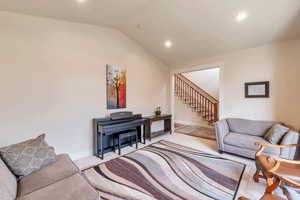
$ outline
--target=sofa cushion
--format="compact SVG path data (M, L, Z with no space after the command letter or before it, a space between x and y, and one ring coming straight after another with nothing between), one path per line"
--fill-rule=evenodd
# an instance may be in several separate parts
M299 133L295 131L291 130L289 132L284 135L280 144L281 145L298 144L299 137ZM297 150L297 147L293 147L291 148L282 148L281 151L280 157L285 159L294 160L295 154ZM296 159L298 159L297 157Z
M31 174L31 173L40 169L54 162L56 156L52 147L48 146L45 140L45 134L44 134L34 139L27 140L27 141L16 144L1 148L0 150L0 154L4 161L16 176L25 176Z
M71 176L79 172L79 169L74 164L71 160L69 156L66 154L61 154L56 157L56 162L42 169L22 178L19 182L18 185L18 197L20 197L28 194L45 187L59 181L63 179Z
M247 149L254 151L257 151L259 147L254 144L257 142L268 143L264 138L256 136L242 134L230 132L229 134L225 136L224 141L225 144ZM278 155L280 154L280 149L276 148L272 148L266 147L264 152L269 154Z
M78 172L77 174L50 185L34 192L21 197L18 197L17 200L97 200L98 198L98 194L88 183Z
M279 143L283 137L289 130L290 129L284 126L279 124L275 124L264 136L264 140L265 139L272 144L279 144Z
M3 200L15 200L17 192L17 182L16 178L7 167L4 162L0 159L0 199Z
M230 132L252 135L257 136L262 136L277 122L267 121L259 121L242 119L234 118L233 118L226 119L230 129Z

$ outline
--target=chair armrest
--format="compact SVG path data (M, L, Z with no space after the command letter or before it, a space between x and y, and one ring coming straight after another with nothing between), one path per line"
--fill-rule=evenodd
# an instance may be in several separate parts
M265 146L276 148L285 148L296 147L300 146L300 144L295 144L281 145L277 145L266 143L256 142L255 144L260 147L267 147Z
M223 143L224 138L229 132L229 127L227 122L224 118L224 120L221 120L215 123L215 129L217 142L219 150L224 151L224 141Z
M255 155L256 157L262 155L260 154L264 151L265 147L278 148L285 148L296 147L300 146L300 144L296 144L280 145L276 145L268 143L255 142L257 143L255 143L259 148L259 149L256 153Z
M276 157L270 157L270 158L275 160L276 161L282 162L283 163L287 163L291 164L300 165L300 161L292 160L284 159Z

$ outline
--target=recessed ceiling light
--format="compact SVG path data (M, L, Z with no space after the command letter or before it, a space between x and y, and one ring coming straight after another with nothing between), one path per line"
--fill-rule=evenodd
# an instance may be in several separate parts
M170 48L172 46L172 42L168 40L168 41L165 42L165 46L168 48Z
M75 0L79 3L85 3L87 1L85 0Z
M236 18L238 22L244 21L248 16L248 14L244 11L240 11L242 12L239 12Z

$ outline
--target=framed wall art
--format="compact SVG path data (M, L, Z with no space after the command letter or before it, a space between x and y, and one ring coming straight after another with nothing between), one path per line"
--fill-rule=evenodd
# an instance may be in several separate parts
M269 98L270 96L270 83L269 81L266 81L262 82L249 82L245 83L245 98Z
M106 65L107 79L107 109L117 109L126 108L126 68L122 67L114 66L110 65Z

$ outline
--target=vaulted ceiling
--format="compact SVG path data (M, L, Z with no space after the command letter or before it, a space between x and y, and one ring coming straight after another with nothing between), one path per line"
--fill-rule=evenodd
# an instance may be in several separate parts
M116 28L138 42L147 50L171 67L184 65L192 60L213 56L244 48L248 48L257 46L272 42L296 38L300 35L300 0L86 0L82 3L78 3L79 0L0 0L0 10L10 11L39 16L72 21ZM236 17L239 11L244 11L248 13L248 18L242 22L237 22ZM173 44L172 48L165 48L164 43L167 40L171 40Z

